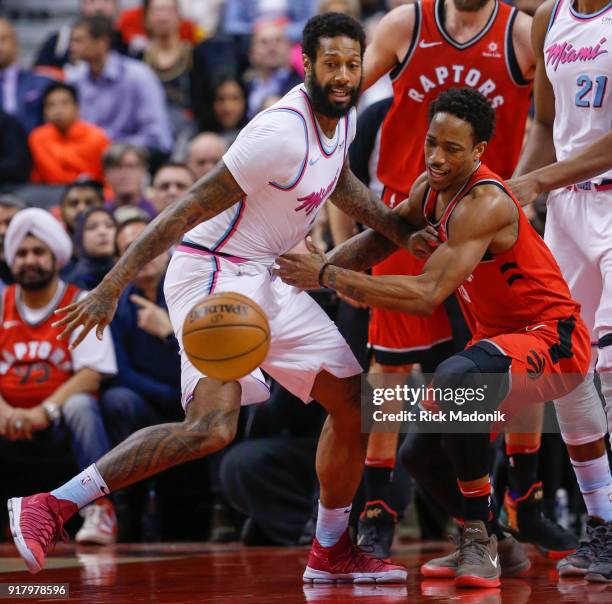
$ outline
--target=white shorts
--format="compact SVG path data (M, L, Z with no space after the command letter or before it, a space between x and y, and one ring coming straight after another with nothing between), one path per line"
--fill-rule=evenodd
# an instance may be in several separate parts
M612 190L591 191L561 189L549 193L547 205L547 215L544 239L558 263L563 275L569 286L572 296L582 307L581 315L590 331L593 344L603 335L612 331Z
M249 262L237 264L216 256L204 256L183 252L175 252L170 262L165 279L164 291L173 328L181 348L181 368L182 402L184 409L191 399L198 381L205 376L191 364L182 348L182 325L187 314L196 303L209 294L224 291L238 292L249 297L261 306L268 317L271 330L270 348L267 357L261 367L274 379L304 402L308 403L316 376L324 369L340 379L359 374L362 370L354 355L334 324L316 302L306 293L286 284L279 277L271 276L267 266ZM242 388L241 405L263 402L270 394L260 368L250 374L238 380Z

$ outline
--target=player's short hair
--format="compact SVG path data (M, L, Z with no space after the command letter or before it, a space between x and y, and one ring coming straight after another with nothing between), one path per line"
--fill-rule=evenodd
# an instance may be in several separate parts
M347 15L333 12L313 16L306 24L303 31L302 44L302 52L307 55L312 62L316 61L320 38L327 37L345 36L360 43L360 54L362 58L365 50L365 33L361 24L355 19Z
M475 89L469 87L451 88L443 92L429 105L429 123L437 113L447 113L455 116L469 123L472 127L475 143L490 140L493 135L495 123L495 113L489 100Z
M73 85L63 82L53 82L46 87L44 91L42 96L42 100L43 106L45 105L49 96L53 93L59 90L62 90L67 92L73 100L74 104L78 105L78 94L77 89Z

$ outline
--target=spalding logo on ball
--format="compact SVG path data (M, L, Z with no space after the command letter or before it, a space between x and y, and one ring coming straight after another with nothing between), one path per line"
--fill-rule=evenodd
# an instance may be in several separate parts
M195 305L186 316L183 326L183 347L190 361L196 368L209 377L224 381L231 381L249 374L263 362L268 352L270 340L270 329L267 317L261 307L252 300L241 294L233 292L221 292L206 297Z

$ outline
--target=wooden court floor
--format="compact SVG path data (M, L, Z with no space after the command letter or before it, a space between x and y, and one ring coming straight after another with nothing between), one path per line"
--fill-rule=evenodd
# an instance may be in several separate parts
M218 546L206 544L144 544L86 548L60 544L49 559L45 571L34 576L27 574L11 543L2 543L0 547L0 584L69 583L69 602L86 604L109 603L115 604L162 603L218 603L263 604L279 602L283 604L304 603L332 603L385 604L396 603L509 604L578 602L612 604L612 585L589 584L581 579L560 581L553 564L531 549L532 569L526 578L503 580L501 589L455 589L451 580L424 580L418 573L419 564L450 549L444 543L427 543L415 545L401 545L395 549L394 559L407 565L410 572L408 584L399 586L303 585L301 577L308 550L301 548L247 548L237 544ZM33 600L28 602L47 601L61 602L66 600Z

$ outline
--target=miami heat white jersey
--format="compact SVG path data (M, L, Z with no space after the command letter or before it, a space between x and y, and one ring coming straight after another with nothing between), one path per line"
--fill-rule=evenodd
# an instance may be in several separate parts
M224 212L189 231L183 240L183 245L204 248L203 253L211 252L217 255L272 265L277 257L290 250L307 235L319 211L336 186L349 146L355 134L356 117L354 108L346 117L339 119L333 139L328 139L317 124L311 103L304 86L300 85L294 88L277 103L254 118L243 130L222 159L246 195L242 200Z
M612 124L612 1L595 14L584 15L577 12L572 5L572 0L557 0L553 10L544 45L544 57L547 75L553 87L555 99L554 143L558 160L562 160L579 151L602 135L610 131ZM612 178L611 170L593 181Z

